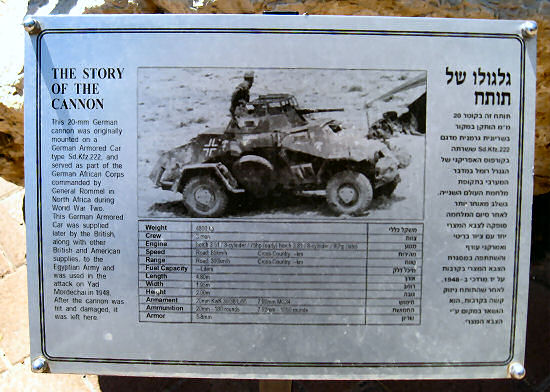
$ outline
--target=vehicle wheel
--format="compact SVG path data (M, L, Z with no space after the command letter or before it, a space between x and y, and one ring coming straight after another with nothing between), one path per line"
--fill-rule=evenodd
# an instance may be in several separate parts
M394 191L399 183L398 179L383 185L375 190L375 192L376 196L380 196L384 195L385 196L390 197L391 195Z
M185 186L182 192L183 198L183 202L187 208L188 212L195 217L218 217L222 215L227 207L228 199L227 193L223 186L211 176L198 176L190 179Z
M335 174L327 183L326 194L327 202L332 210L339 214L360 215L366 212L373 198L373 190L370 182L366 176L358 172L352 171L343 171Z
M232 168L232 172L239 183L246 191L254 195L255 197L262 198L268 195L275 184L272 178L273 178L274 169L272 164L266 159L260 156L252 155L245 155L233 164Z

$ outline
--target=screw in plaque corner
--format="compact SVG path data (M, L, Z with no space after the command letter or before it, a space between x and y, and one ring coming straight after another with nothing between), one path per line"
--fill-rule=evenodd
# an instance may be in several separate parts
M23 26L26 31L30 34L37 34L41 31L41 27L40 24L33 16L27 15L24 19L22 23Z
M49 372L49 369L47 361L44 357L40 356L39 356L32 361L31 368L32 372L37 373L45 373Z
M524 38L532 38L536 36L538 31L538 26L536 22L534 21L527 21L521 25L521 33Z
M518 380L520 380L524 378L526 374L526 371L524 367L521 363L517 362L513 362L509 365L508 370L508 372L511 378Z

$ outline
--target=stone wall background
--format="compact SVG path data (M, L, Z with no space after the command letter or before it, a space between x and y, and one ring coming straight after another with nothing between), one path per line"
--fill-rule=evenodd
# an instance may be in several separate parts
M535 194L550 193L550 2L546 0L473 0L469 1L443 0L424 1L420 0L294 0L29 0L0 0L0 48L2 55L0 59L0 176L19 185L23 185L23 40L25 32L20 24L26 14L67 14L76 15L90 13L117 14L126 13L260 13L265 10L290 10L317 15L368 15L503 19L535 19L538 23L537 112L535 151Z

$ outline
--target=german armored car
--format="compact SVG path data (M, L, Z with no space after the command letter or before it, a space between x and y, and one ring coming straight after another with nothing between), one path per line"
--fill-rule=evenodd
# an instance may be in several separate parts
M219 217L225 213L231 195L245 192L259 198L282 192L325 191L328 204L336 214L361 215L366 213L373 198L380 194L391 194L399 182L398 161L386 145L380 141L363 138L349 138L338 132L342 129L334 120L310 120L306 116L312 113L344 110L340 109L300 109L294 96L287 94L262 95L248 105L249 109L237 119L232 119L226 128L197 135L186 144L163 153L149 176L157 187L182 193L184 203L190 215L197 217Z

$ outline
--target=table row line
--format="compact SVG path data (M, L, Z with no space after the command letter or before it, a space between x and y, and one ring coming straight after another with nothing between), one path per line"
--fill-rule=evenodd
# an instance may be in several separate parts
M377 307L397 307L401 306L408 307L420 305L420 298L405 299L401 298L395 298L391 299L385 298L338 298L322 297L318 298L306 297L272 297L250 296L246 297L240 296L235 297L227 296L192 297L188 296L166 296L162 297L149 295L140 296L140 305L170 305L174 304L183 305L213 305L268 306L272 305L281 306L285 305L302 306L331 307L363 307L368 303L368 308Z
M345 269L349 272L357 270L365 271L365 267L382 269L385 268L421 268L420 258L415 258L411 259L396 259L394 263L386 260L378 263L371 262L381 259L367 260L360 260L354 264L344 264L346 260L339 261L335 264L313 264L309 263L305 264L299 263L297 265L252 263L245 264L231 263L199 263L198 264L187 262L189 263L177 263L178 259L170 259L171 263L163 262L150 262L144 261L137 264L141 268L153 268L164 271L173 271L185 267L190 270L195 268L199 271L219 271L228 270L245 271L256 270L270 271L274 273L279 270L286 271L294 271L298 270L311 271L312 268L323 270L321 269L337 270ZM395 265L396 262L406 262L408 266L404 267ZM289 272L292 274L296 272Z
M233 242L237 243L242 242L278 242L293 242L297 241L308 242L318 242L340 244L359 242L419 242L423 239L423 234L360 234L351 233L340 237L341 233L320 234L310 233L302 233L296 234L284 232L285 233L272 233L268 234L262 233L185 233L173 231L174 232L138 232L138 239L141 241L173 241L196 242L210 241ZM277 240L267 240L271 237L275 237Z
M305 313L313 315L341 315L346 316L365 315L365 309L367 315L420 314L420 306L386 306L373 308L369 304L365 307L338 307L328 308L319 306L307 305L192 305L192 310L190 305L170 304L142 304L140 307L140 312L174 313L185 314L193 313L212 314L288 314Z
M177 313L149 312L139 312L139 322L172 323L209 323L232 324L280 324L303 325L307 324L316 325L419 325L421 321L421 317L420 313L411 314L353 315L343 315L327 314L323 315L294 313L279 314L269 313L253 313L249 314L229 313L189 313L185 314Z
M342 256L342 252L336 253L327 252L327 253L318 252L309 255L304 252L299 252L302 254L288 255L267 255L259 253L255 251L237 251L198 249L184 249L166 248L161 250L157 249L143 248L143 252L137 253L141 261L148 257L156 259L174 258L189 259L199 259L203 262L207 262L215 260L214 262L230 264L232 259L243 260L278 260L282 264L288 262L283 260L301 259L302 260L312 259L317 260L330 260L337 261L374 259L417 258L422 258L422 249L395 249L363 250L348 251Z
M358 223L350 221L344 222L291 222L287 223L279 222L255 222L237 221L231 222L195 221L148 221L140 220L138 232L168 233L172 232L200 234L244 234L277 235L283 233L294 235L308 234L323 235L372 235L379 234L408 235L423 234L423 223Z
M139 240L139 249L166 249L189 250L200 250L204 249L213 250L257 252L259 251L268 252L294 251L294 250L314 252L346 252L380 250L386 251L399 250L418 250L422 249L422 242L375 242L371 243L363 242L341 243L316 242L315 243L299 241L277 242L270 243L265 241L249 242L245 243L239 242L209 241L191 242L179 240ZM264 255L278 255L271 253L264 253Z
M138 290L141 296L149 295L170 296L208 297L213 296L227 296L240 297L244 296L265 297L272 297L283 296L295 298L366 298L420 298L421 294L420 283L414 285L414 288L405 288L404 283L392 289L385 288L375 288L371 285L367 288L360 289L334 288L327 289L311 288L304 289L286 288L226 288L206 287L200 288L164 286L139 287Z
M345 279L341 276L326 276L324 280L317 277L309 277L309 280L302 276L292 277L288 277L284 280L280 279L275 279L271 276L266 276L264 280L259 277L255 279L234 279L230 276L220 276L227 279L211 279L208 275L203 277L195 278L180 279L168 278L167 274L144 274L139 278L140 287L155 285L150 282L161 282L168 286L179 286L185 284L198 283L192 287L204 287L203 283L208 283L211 285L217 284L237 283L240 288L242 283L253 285L257 284L280 285L290 285L298 283L306 285L325 285L324 288L331 289L326 285L350 285L350 288L355 287L365 287L366 284L370 285L375 284L388 284L416 282L420 282L420 275L388 275L368 276L367 279L363 278L349 277Z
M308 268L290 269L287 266L275 268L266 268L262 265L238 266L223 266L207 267L194 265L178 264L162 265L154 264L139 264L138 272L143 273L167 273L173 275L201 274L216 275L269 275L292 276L327 276L331 275L346 276L354 276L367 274L373 276L379 275L420 274L422 266L398 266L394 265L378 266L354 266L343 269L339 266L326 266L318 272L319 268L313 269ZM372 268L370 273L365 271Z

